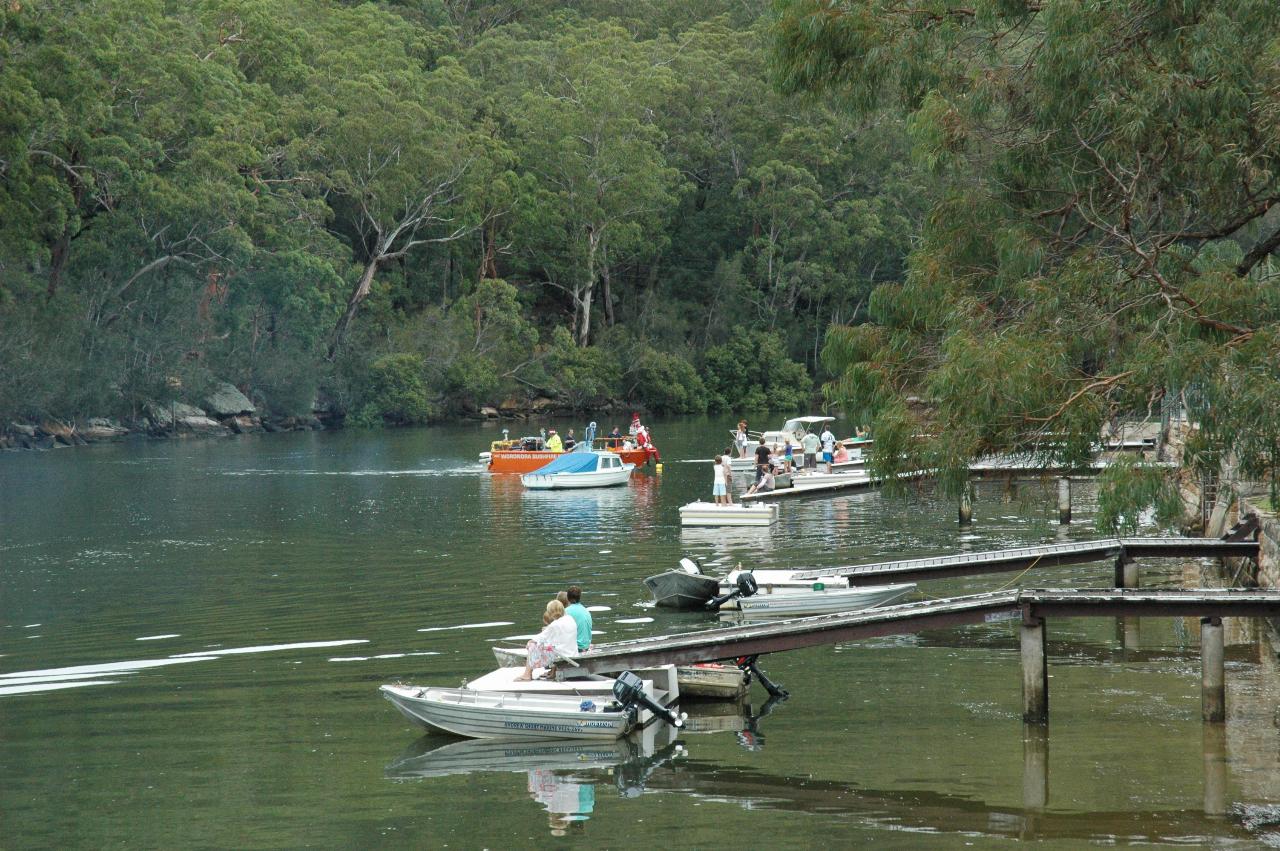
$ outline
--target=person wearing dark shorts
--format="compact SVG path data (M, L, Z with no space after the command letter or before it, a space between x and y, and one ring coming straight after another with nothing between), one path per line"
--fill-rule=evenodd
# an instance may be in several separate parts
M761 437L759 444L755 450L756 458L756 483L758 484L770 466L771 449L766 443L764 437Z

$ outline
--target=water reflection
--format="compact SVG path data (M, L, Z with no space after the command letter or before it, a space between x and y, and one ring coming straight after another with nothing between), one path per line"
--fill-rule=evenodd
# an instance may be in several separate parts
M686 754L682 744L676 740L674 728L654 724L625 738L610 742L587 742L576 740L548 740L534 742L444 739L425 735L383 770L386 777L397 780L413 780L485 772L525 772L527 794L545 811L552 836L562 836L568 832L585 830L585 822L590 819L596 808L597 785L609 785L620 798L635 798L644 793L649 777L663 765Z

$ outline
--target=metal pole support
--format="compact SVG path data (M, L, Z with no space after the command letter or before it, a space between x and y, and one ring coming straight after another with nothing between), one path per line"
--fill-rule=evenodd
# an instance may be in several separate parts
M1069 477L1063 476L1058 479L1057 505L1058 509L1059 524L1064 525L1070 524L1072 511L1071 508L1071 485Z
M1202 714L1204 722L1217 723L1225 722L1225 684L1224 637L1221 617L1206 617L1201 619L1202 673Z
M1020 634L1020 643L1022 668L1023 720L1027 723L1048 723L1048 682L1046 654L1046 628L1044 618L1023 618Z

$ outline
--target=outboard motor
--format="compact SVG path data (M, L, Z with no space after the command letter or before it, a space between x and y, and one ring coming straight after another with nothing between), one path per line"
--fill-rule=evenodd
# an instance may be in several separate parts
M613 686L612 692L616 700L625 707L641 706L649 710L657 716L676 728L683 727L684 713L678 715L654 701L644 692L643 681L634 673L627 671L618 676Z
M758 591L758 585L751 572L740 572L736 581L736 587L728 593L709 600L705 605L708 610L717 610L727 602L740 597L751 597Z

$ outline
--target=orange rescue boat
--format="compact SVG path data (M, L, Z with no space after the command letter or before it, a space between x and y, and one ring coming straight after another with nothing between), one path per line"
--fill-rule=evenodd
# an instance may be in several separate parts
M565 453L547 449L544 441L539 435L517 439L494 441L488 454L488 471L495 473L527 473L535 471ZM651 443L639 447L633 440L625 438L606 438L597 438L593 443L593 448L600 451L610 451L620 456L623 462L641 466L652 460L661 460L658 451Z

